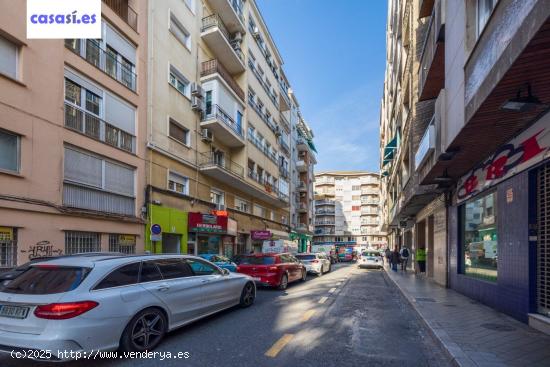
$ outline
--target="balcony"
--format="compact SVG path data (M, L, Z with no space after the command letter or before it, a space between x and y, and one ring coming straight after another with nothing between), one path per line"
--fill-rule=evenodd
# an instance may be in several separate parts
M245 192L254 197L276 207L283 208L288 206L288 202L280 198L278 194L278 190L276 191L271 187L260 188L255 185L248 183L245 178L244 169L242 166L231 160L209 152L205 153L200 153L198 161L199 168L202 173L223 183L237 189L242 192Z
M280 104L279 107L281 111L287 111L291 109L292 104L290 98L288 94L288 87L284 86L281 82L279 82L280 90L279 96L279 100Z
M304 223L300 223L296 226L295 230L300 233L309 232L308 227L308 225Z
M81 108L66 102L65 101L64 115L65 127L85 135L93 139L110 145L117 148L131 153L135 153L136 144L134 136L112 125L93 114Z
M135 68L130 64L123 64L118 61L116 57L108 53L99 46L95 40L67 39L65 41L65 47L114 79L129 89L135 92L136 90L136 75L133 70Z
M241 125L236 123L221 107L215 104L206 109L206 110L203 114L200 124L201 128L208 128L213 133L216 140L221 142L225 145L232 148L241 147L245 146L245 142Z
M315 215L318 216L333 216L335 215L335 211L333 210L322 209L318 209L315 211Z
M217 59L222 61L225 67L231 75L243 72L245 70L244 57L240 48L240 41L231 41L232 37L218 14L213 14L202 19L201 37L217 58Z
M303 181L301 181L297 184L297 188L299 192L306 192L308 191L308 187L307 186Z
M419 101L436 98L443 87L444 89L444 80L445 70L444 66L445 58L445 47L444 43L445 35L445 0L436 0L429 23L425 38L423 43L422 52L420 60L419 73Z
M283 208L288 206L290 199L289 195L281 192L273 183L269 182L265 176L259 176L257 172L254 171L249 168L248 171L248 178L263 187L260 189L255 185L251 185L256 191L248 193L253 196L269 203L272 205Z
M122 215L127 216L135 216L135 198L102 190L92 187L85 186L68 182L63 182L63 205L67 207L89 210L98 212Z
M102 0L106 5L128 24L131 28L137 32L137 19L138 19L136 11L131 8L128 4L128 0Z
M321 219L323 220L316 220L315 223L316 226L335 226L335 221L333 220Z
M284 127L286 131L290 132L291 131L291 127L289 122L287 118L284 113L280 113L280 124Z
M288 168L280 164L278 165L279 169L279 172L280 176L286 179L290 178L289 177L289 172Z
M320 206L325 205L335 206L335 201L327 200L316 200L315 203L316 206Z
M262 120L270 129L275 134L280 133L276 124L272 119L272 117L263 112L261 108L253 99L249 97L248 102L249 106L253 109Z
M304 203L300 202L298 208L298 212L301 213L307 213L308 211L308 206Z
M248 60L248 65L250 69L266 93L277 108L279 108L279 104L277 102L277 97L273 91L263 78L263 77L255 66L251 59Z
M310 152L311 150L308 141L304 138L300 136L298 136L298 138L296 142L296 146L299 152Z
M288 144L282 137L282 136L283 135L279 136L278 141L280 147L284 154L288 157L290 154L290 148Z
M335 230L332 228L315 228L314 234L317 235L331 235L335 234Z
M432 14L433 9L435 0L420 0L419 9L419 18L423 18L428 16Z
M238 32L245 33L245 28L244 26L245 22L242 9L238 0L209 0L208 2L214 12L218 14L223 22L231 33Z
M296 167L297 171L303 173L303 172L307 172L308 168L307 163L306 165L305 161L300 159L296 163Z
M212 59L201 63L201 81L207 80L212 76L218 75L233 91L244 103L245 99L245 95L244 92L237 83L232 77L231 75L217 59Z
M278 159L276 154L275 151L274 151L270 149L254 135L248 135L248 140L259 150L265 155L272 161L277 164L278 163Z

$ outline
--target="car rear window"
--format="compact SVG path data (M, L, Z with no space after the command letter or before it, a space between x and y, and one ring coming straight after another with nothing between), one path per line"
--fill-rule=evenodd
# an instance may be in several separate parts
M364 252L363 251L362 256L370 256L374 257L379 256L379 253L373 252Z
M297 258L301 260L314 260L316 257L316 255L296 255Z
M271 256L265 256L267 257L259 256L252 256L248 257L244 257L240 259L238 264L241 265L268 265L275 264L275 257Z
M76 289L82 282L90 272L92 268L80 267L54 266L47 266L32 266L11 282L1 288L0 291L7 293L28 294L34 294L39 295L61 293L70 291Z

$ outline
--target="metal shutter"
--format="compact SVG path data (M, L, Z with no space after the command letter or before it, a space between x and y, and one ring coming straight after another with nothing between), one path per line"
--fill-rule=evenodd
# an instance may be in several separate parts
M538 312L545 315L550 316L550 164L545 164L538 172L538 242L537 251L537 290Z
M68 180L100 188L102 187L102 160L98 158L88 154L65 147L64 174L64 178Z

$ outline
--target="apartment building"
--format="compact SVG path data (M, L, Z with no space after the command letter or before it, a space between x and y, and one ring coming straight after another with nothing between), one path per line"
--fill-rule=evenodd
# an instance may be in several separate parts
M418 98L415 108L419 109L426 103L433 103L432 118L413 121L409 138L413 143L408 149L415 162L410 173L418 184L415 193L421 193L428 187L433 187L432 193L439 202L432 201L417 212L406 212L400 216L396 229L391 212L400 213L410 194L403 188L400 195L398 181L394 177L403 173L400 166L404 139L391 142L399 130L397 120L391 112L396 94L406 89L403 85L391 94L392 82L398 75L392 70L387 72L381 119L382 173L386 187L385 210L388 214L386 225L394 230L403 232L412 227L412 246L428 246L427 269L432 261L435 275L441 283L542 330L550 330L549 256L547 203L550 196L548 183L550 135L550 117L548 113L550 66L544 61L550 52L547 40L550 27L550 8L547 1L484 0L452 1L390 1L388 36L388 50L388 54L405 51L406 29L423 36L421 51L414 53L419 67L412 67L411 76L419 81L411 93ZM422 213L434 211L434 222L418 220ZM437 275L438 266L445 267L445 281ZM444 247L443 257L438 255L437 247ZM430 261L430 242L435 253ZM395 245L408 245L402 234L402 242ZM410 26L398 28L399 22ZM445 216L440 203L444 204Z
M0 8L0 267L12 267L36 257L95 251L120 251L130 253L143 251L144 245L142 208L144 207L146 114L146 86L147 24L146 1L102 1L102 40L44 40L26 39L26 2L1 0Z
M290 209L291 109L289 85L282 69L283 60L254 1L226 0L171 0L159 2L149 2L149 98L148 165L147 172L148 220L145 247L155 252L214 253L229 255L260 250L264 239L290 239Z
M322 172L315 174L315 221L314 244L333 244L337 246L358 246L372 248L383 248L387 245L386 234L380 230L379 218L380 213L379 189L380 181L379 174L361 171L335 171L333 172Z

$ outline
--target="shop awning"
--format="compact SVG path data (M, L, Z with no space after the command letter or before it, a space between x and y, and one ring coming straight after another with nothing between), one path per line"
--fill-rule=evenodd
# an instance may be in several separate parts
M313 142L310 140L308 140L308 144L311 150L315 152L316 153L318 153Z
M384 149L384 160L391 160L394 158L396 150L397 150L398 136L395 136L393 139L388 142Z

